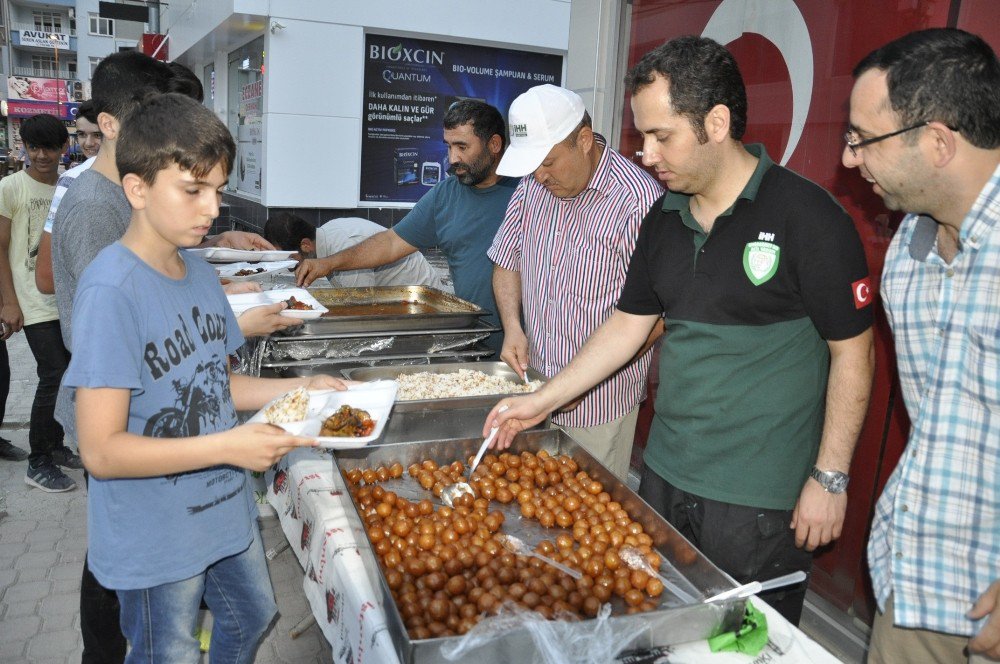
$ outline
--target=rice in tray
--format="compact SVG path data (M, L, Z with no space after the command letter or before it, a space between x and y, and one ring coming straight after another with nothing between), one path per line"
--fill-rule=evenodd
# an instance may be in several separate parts
M397 378L398 384L397 401L425 400L495 394L527 393L537 390L541 385L541 381L535 380L526 384L490 375L477 370L462 369L454 373L437 373L425 372L400 374Z

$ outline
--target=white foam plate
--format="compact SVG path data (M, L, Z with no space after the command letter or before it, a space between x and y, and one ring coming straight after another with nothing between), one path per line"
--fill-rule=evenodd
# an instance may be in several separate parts
M235 282L260 280L275 272L285 271L298 265L297 261L290 260L288 261L276 261L255 263L245 262L222 264L215 267L215 271L219 277ZM244 269L255 270L262 269L262 271L247 275L238 276L236 273Z
M293 288L291 289L281 289L252 293L246 293L226 296L237 317L250 308L286 300L292 297L313 307L309 310L297 310L287 309L282 312L283 316L305 319L318 319L328 310L305 289Z
M219 263L227 263L243 261L252 262L277 261L287 261L296 252L292 251L270 250L241 250L222 247L209 247L201 249L188 249L188 251L210 262Z
M390 416L398 386L395 381L379 380L351 385L346 391L326 390L310 392L310 400L306 419L301 421L276 425L295 435L315 438L321 447L331 449L348 449L362 447L375 440L380 436ZM343 404L367 411L375 422L375 428L370 435L363 437L322 437L318 435L325 419L337 411ZM266 422L263 413L267 406L251 417L250 422Z

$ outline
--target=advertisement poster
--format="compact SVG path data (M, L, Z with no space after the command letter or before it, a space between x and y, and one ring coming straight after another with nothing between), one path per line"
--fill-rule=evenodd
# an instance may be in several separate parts
M8 99L17 99L46 102L67 101L66 80L20 76L8 76Z
M237 173L237 190L257 196L261 196L261 174L262 140L263 78L241 87L239 111L239 123L237 135L237 162L235 166Z
M545 83L562 84L562 56L444 42L368 34L365 46L365 78L362 132L360 204L411 204L447 175L449 164L443 138L443 117L449 106L456 101L467 98L479 99L497 107L505 117L511 101L531 87Z
M41 78L21 76L9 76L7 80L8 90L7 114L14 117L27 117L41 113L55 116L67 121L75 120L78 103L86 98L87 90L82 82L74 80Z

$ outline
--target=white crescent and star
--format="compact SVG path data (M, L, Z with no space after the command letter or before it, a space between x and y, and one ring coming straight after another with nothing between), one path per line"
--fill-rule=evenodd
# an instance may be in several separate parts
M790 79L792 90L792 111L791 126L785 150L780 160L781 165L787 164L801 137L810 108L813 85L813 52L809 32L804 18L793 0L723 0L711 17L702 33L703 37L711 38L724 45L734 41L747 32L760 35L776 46L783 57Z

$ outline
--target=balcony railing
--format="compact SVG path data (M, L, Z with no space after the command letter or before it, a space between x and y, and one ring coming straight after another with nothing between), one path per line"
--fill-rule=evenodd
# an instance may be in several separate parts
M57 72L53 69L38 69L27 67L13 67L13 75L41 78L76 79L77 73L61 69Z
M22 23L12 22L9 27L13 31L43 31L43 29L39 28L33 23ZM68 33L72 37L76 37L77 35L75 30L69 30L68 25L58 30L48 30L52 32ZM66 19L68 22L68 15Z

